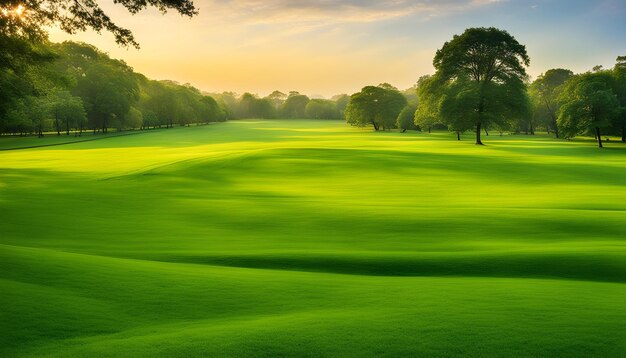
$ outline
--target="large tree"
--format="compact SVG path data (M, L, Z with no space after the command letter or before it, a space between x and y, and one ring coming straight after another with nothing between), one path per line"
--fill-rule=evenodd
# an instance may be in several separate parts
M378 86L366 86L359 92L352 95L345 113L347 122L353 125L362 126L372 124L375 130L390 128L395 126L398 115L407 104L407 100L401 92L388 84L382 84Z
M573 71L566 69L556 68L558 69L550 69L540 76L530 85L529 92L532 99L535 115L540 118L545 116L547 120L547 127L555 133L556 138L559 138L559 132L557 122L558 113L559 109L558 104L558 99L563 87L564 83L573 76Z
M619 115L620 109L619 101L613 90L613 81L612 74L607 71L585 73L574 77L567 82L560 97L560 107L558 121L558 125L565 136L570 138L580 134L590 132L594 134L598 143L598 147L602 148L602 130L609 127L613 119Z
M436 71L434 84L438 87L434 93L440 96L451 90L464 94L462 101L468 101L470 97L476 99L470 104L463 104L467 109L467 116L473 116L473 124L476 130L476 144L482 144L481 137L481 128L486 128L490 125L501 125L512 115L517 115L527 111L528 104L518 100L510 100L510 96L525 98L527 74L525 69L530 63L525 46L520 44L516 39L507 32L496 28L470 28L460 35L455 35L451 41L445 43L442 48L438 50L433 61ZM461 90L456 87L460 84L464 85ZM507 98L503 97L503 93L507 93ZM501 102L506 99L506 103Z
M115 24L104 10L99 5L97 0L0 0L0 33L10 36L23 37L33 40L40 40L47 37L47 30L50 26L57 25L66 32L72 34L78 31L84 31L90 28L98 32L108 31L113 34L117 44L139 46L131 31ZM192 0L116 0L113 2L126 8L130 13L134 14L149 7L155 7L163 13L170 9L174 10L185 16L195 16L197 12Z

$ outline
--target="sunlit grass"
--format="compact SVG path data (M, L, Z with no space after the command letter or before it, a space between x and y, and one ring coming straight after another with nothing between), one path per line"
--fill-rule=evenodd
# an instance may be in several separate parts
M473 145L469 133L458 143L450 133L375 133L333 121L235 121L217 125L150 132L145 134L58 146L0 152L0 292L0 297L1 355L127 355L304 355L619 356L626 354L626 245L623 238L626 219L626 145L611 142L606 151L584 142L565 142L545 136L488 136L483 147Z

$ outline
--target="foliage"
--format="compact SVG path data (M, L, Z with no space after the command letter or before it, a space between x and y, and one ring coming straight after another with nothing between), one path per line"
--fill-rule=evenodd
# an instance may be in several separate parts
M620 105L612 88L613 77L609 71L587 72L574 77L567 82L560 98L560 108L558 122L561 131L567 139L577 135L590 132L594 134L598 142L598 146L602 148L601 130L607 128L615 117L620 114Z
M299 93L295 91L291 92L281 108L281 113L284 118L306 118L306 106L310 100L308 96Z
M418 128L414 122L414 115L417 109L417 105L407 104L402 110L399 114L396 121L396 127L400 129L403 133L407 130L417 130Z
M380 128L389 129L395 127L398 115L407 104L406 98L395 88L387 84L382 84L378 86L366 86L359 92L354 94L350 97L350 101L346 109L346 121L352 125L361 126L372 125L377 132Z
M433 63L437 71L424 91L429 90L431 98L425 106L424 114L417 115L417 119L430 117L435 113L442 114L442 121L452 127L458 127L458 114L462 111L471 118L476 129L476 144L482 144L480 137L481 127L486 128L490 126L506 126L513 116L518 117L528 114L528 108L525 81L527 77L525 68L530 62L525 47L506 31L494 28L469 28L461 35L455 35L451 41L444 43L443 47L437 51Z
M53 25L57 25L66 32L71 34L89 29L99 32L103 30L111 32L114 36L117 43L124 45L131 45L139 47L131 31L115 24L99 5L97 1L91 0L1 0L0 5L0 32L9 36L18 37L39 41L47 37L47 29ZM175 10L184 16L193 16L198 13L191 0L120 0L115 2L120 4L133 14L150 7L155 7L163 13L170 9Z
M626 56L619 56L617 59L616 64L612 72L614 78L613 85L613 90L616 95L620 105L620 111L614 118L611 124L611 133L621 135L621 140L626 143Z
M339 119L340 115L335 102L331 100L319 99L311 99L307 104L305 108L305 117L312 119Z
M557 122L558 113L559 109L558 104L558 99L563 88L564 83L573 76L573 72L569 70L557 68L548 70L537 78L529 87L529 94L532 101L533 111L533 115L538 122L543 124L548 128L554 131L556 138L559 138L559 134Z

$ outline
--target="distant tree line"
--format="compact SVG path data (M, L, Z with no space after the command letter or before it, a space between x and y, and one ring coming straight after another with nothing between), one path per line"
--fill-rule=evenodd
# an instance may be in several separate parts
M345 111L349 100L349 96L344 94L334 96L330 99L311 98L296 91L291 91L287 94L277 90L265 97L249 93L245 93L240 96L232 92L225 92L217 94L211 94L227 111L228 119L234 119L257 118L264 119L341 119L345 118Z

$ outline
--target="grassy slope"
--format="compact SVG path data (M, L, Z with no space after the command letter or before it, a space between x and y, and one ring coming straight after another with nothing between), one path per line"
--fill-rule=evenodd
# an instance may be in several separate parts
M0 152L0 308L0 355L188 355L193 354L238 355L406 355L412 353L439 356L575 355L619 356L626 355L626 249L624 235L626 216L626 146L616 142L599 151L590 143L562 142L543 137L485 137L488 146L476 147L468 140L458 143L446 134L373 133L326 121L237 121L219 125L163 131L55 147Z

